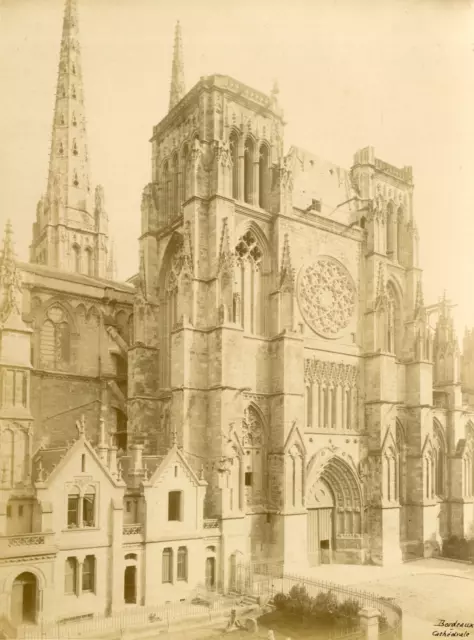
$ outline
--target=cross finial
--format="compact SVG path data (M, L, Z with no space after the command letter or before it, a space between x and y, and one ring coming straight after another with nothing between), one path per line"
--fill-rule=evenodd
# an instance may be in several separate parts
M175 427L172 431L172 447L176 447L178 443L177 434L176 428Z
M37 478L38 482L43 482L44 480L44 469L41 460L40 460L38 465L37 468Z
M86 428L85 417L86 416L82 415L80 420L76 421L76 430L77 428L79 438L81 438L85 437L85 430Z

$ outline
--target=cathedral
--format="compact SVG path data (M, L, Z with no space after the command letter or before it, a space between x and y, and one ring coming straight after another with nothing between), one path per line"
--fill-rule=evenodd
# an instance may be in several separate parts
M93 185L89 172L77 0L66 0L46 192L38 201L28 264L15 258L11 225L6 226L0 273L1 408L0 415L0 615L19 623L56 619L55 606L68 616L99 614L185 596L199 583L226 591L235 587L239 566L261 561L289 568L331 563L391 563L436 554L449 536L474 537L474 333L467 332L460 351L447 298L425 305L413 200L414 180L411 167L396 167L377 157L372 146L355 151L350 169L341 168L304 149L284 146L284 119L276 83L269 95L226 75L204 76L186 93L181 26L175 28L169 112L153 127L151 181L142 192L138 271L125 283L117 282L104 188Z

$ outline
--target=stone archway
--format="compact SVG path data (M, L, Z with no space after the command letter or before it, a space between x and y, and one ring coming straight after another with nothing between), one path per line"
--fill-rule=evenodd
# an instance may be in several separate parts
M27 624L36 624L39 607L39 589L37 577L32 572L23 572L15 578L12 585L11 598L11 619L14 625Z
M357 562L360 557L362 539L361 506L361 492L359 482L355 473L343 459L337 456L333 456L325 464L321 465L312 483L308 483L308 489L305 502L308 512L307 521L307 530L308 560L311 565L332 562L352 563Z

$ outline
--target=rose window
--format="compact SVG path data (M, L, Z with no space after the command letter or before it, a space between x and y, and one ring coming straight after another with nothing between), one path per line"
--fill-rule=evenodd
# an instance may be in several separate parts
M303 268L300 274L298 284L298 299L301 312L308 325L318 334L327 338L336 338L349 324L355 312L356 291L353 281L349 273L343 265L330 257L321 257L313 264Z

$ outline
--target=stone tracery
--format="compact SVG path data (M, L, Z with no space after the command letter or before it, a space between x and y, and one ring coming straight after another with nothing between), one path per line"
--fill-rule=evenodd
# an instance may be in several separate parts
M298 298L301 312L308 325L318 334L327 338L335 338L348 326L354 315L356 296L355 286L351 277L343 265L330 257L321 257L314 263L304 268L300 274L298 285Z

